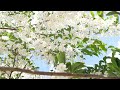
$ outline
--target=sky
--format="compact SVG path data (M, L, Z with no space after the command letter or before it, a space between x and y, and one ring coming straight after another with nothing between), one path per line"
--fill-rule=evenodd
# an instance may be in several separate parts
M110 53L110 51L106 52L108 53L104 53L100 55L98 56L100 57L92 56L94 57L88 56L84 57L87 59L83 61L86 63L84 64L92 66L93 65L98 63L100 59L101 61L102 59L105 55L109 55ZM117 48L118 44L118 41L120 41L120 36L116 36L112 37L114 36L110 36L108 37L101 37L100 40L101 40L109 46L110 45L116 46ZM39 67L41 68L38 70L43 71L49 71L50 66L48 65L47 61L43 60L42 61L40 57L36 58L34 56L34 63Z
M101 55L98 56L100 57L92 56L94 57L87 56L85 62L87 65L93 65L98 63L100 59L101 61L103 57L110 54L112 52L110 51L106 52L108 53L104 53ZM109 46L112 45L112 46L116 46L117 48L118 44L118 41L120 41L120 36L117 36L113 37L103 37L99 39L101 40Z

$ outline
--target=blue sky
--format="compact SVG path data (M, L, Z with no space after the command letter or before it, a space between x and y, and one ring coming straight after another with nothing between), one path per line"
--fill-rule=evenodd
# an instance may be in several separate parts
M94 64L99 62L100 59L101 61L104 56L109 54L111 52L109 51L106 53L104 53L98 57L94 56L93 57L87 56L85 62L87 65L94 65ZM109 46L109 45L118 46L118 41L120 40L120 36L113 36L115 37L111 36L113 37L104 37L100 38L101 40Z
M108 45L118 46L118 41L120 40L120 36L116 36L112 37L114 36L111 36L107 37L101 37L100 39L105 43ZM87 65L93 65L98 63L100 59L101 60L105 55L107 55L111 52L109 51L106 53L104 53L98 57L94 56L93 57L87 56L86 55L86 60L84 61L86 64ZM50 66L49 66L45 60L41 60L41 58L34 58L34 61L37 66L41 68L38 70L43 71L48 71Z
M42 61L40 57L36 58L34 56L33 60L36 66L38 66L40 71L48 71L50 67L47 62L48 61L43 60Z

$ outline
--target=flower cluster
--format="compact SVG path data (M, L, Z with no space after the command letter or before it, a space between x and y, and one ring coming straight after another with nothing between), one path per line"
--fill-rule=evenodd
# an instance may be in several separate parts
M18 28L18 29L15 33L14 31L14 36L29 44L28 48L35 48L37 54L40 55L44 56L47 60L53 60L52 55L48 54L49 51L54 51L57 49L60 51L65 51L66 53L67 58L69 59L75 56L76 54L76 52L80 52L76 47L72 47L72 45L76 46L77 43L81 40L77 38L79 38L99 36L97 33L99 33L101 29L104 32L101 34L107 35L116 34L117 31L119 31L119 23L116 27L114 24L115 19L116 21L116 17L112 16L112 18L110 17L106 18L105 20L100 17L97 15L95 15L95 19L93 19L92 15L87 11L50 11L52 12L46 11L37 11L29 12L25 11L21 12L7 12L9 11L3 12L1 10L0 14L0 18L1 16L2 18L0 21L2 26L0 27L6 26ZM8 40L7 36L2 36L2 38ZM104 30L108 30L106 29L111 29L106 32L105 34Z

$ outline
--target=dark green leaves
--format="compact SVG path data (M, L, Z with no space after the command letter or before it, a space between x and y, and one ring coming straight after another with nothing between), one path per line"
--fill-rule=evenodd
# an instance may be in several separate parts
M72 72L77 73L83 66L84 68L84 63L80 62L76 62L72 64Z
M66 71L74 73L79 73L83 71L82 68L85 67L84 63L80 62L76 62L72 64L69 62L66 64L66 67L69 69Z
M115 47L112 51L112 56L108 58L112 59L111 60L111 63L106 64L109 65L107 67L109 68L108 72L110 76L120 76L120 58L119 60L116 56L115 58L116 51L117 52L120 51L116 48ZM110 47L114 48L111 46L110 46ZM118 50L119 51L117 51L117 50Z
M106 14L108 16L116 14L120 14L119 13L115 11L112 11Z
M68 26L68 28L64 30L69 31L69 34L72 28L71 26Z
M70 40L71 38L72 40L72 34L68 34Z
M54 38L55 34L49 34L49 37L52 37L53 36Z
M106 49L105 45L100 45L99 48L103 50L105 52L107 52L107 47Z
M80 52L83 52L83 54L92 56L93 55L91 51L90 51L85 48L80 50L82 51Z
M103 17L103 11L97 11L98 17L99 15L102 19Z
M99 63L94 65L94 67L87 67L86 72L86 73L91 74L89 73L101 72L103 75L108 69L106 61L107 57L105 55L104 60L100 60Z
M115 61L118 67L120 68L120 60L117 58L115 58Z
M84 43L88 43L86 42L90 39L88 38L84 38L83 41Z
M116 11L112 11L106 14L106 16L109 16L114 15L116 18L115 24L118 24L119 22L119 17L120 13Z
M101 54L102 51L106 52L107 50L105 46L107 45L102 42L102 41L95 39L93 43L88 45L80 50L82 51L80 52L83 52L83 54L93 56L93 55L98 56L100 54ZM89 38L85 38L83 39L84 43L87 43L88 39Z
M57 53L57 55L55 57L55 65L57 65L59 63L64 63L65 65L66 61L65 52L61 52Z
M95 18L95 16L93 11L90 11L90 12L92 16L94 20Z
M59 35L55 37L57 38L59 37L62 38L62 34L57 34Z
M89 74L94 72L94 68L92 67L88 67L88 65L86 70L85 68L86 73Z
M67 65L65 66L69 69L66 71L71 72L72 70L72 66L70 62L69 62L65 64Z
M119 15L118 14L114 14L114 15L116 18L115 24L118 24L119 22Z

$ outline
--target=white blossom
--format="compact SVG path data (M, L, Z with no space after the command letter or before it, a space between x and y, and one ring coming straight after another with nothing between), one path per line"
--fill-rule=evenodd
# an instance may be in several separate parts
M102 75L102 72L95 72L95 75Z
M55 71L58 72L65 72L63 71L67 70L66 65L63 63L59 63L61 64L57 65Z
M105 71L104 76L104 77L108 77L108 75L107 71Z
M111 59L106 59L107 64L108 63L111 63Z
M1 38L4 40L9 40L9 37L7 36L2 36Z
M4 24L8 24L9 27L13 27L17 29L17 30L12 31L10 30L0 30L0 33L5 32L7 32L9 36L9 34L13 33L13 34L17 39L17 41L19 37L22 41L19 45L17 42L17 45L14 41L10 41L8 36L2 35L4 36L0 36L1 40L0 41L0 53L6 52L9 53L7 48L9 48L13 47L13 49L18 48L20 55L24 55L28 56L32 54L30 52L28 53L25 48L24 49L22 44L25 42L27 43L27 48L34 48L34 55L41 55L45 56L42 58L52 61L54 60L54 56L52 54L48 55L49 50L50 51L54 51L57 49L60 51L64 51L66 55L66 58L70 60L74 59L74 57L72 56L76 55L76 52L82 54L78 48L70 46L70 44L77 46L77 42L80 42L80 39L75 38L77 37L82 39L86 37L94 38L98 38L101 36L119 35L120 33L120 24L116 25L115 24L116 17L114 15L105 17L105 19L103 19L97 15L95 15L95 19L93 19L92 15L87 11L34 11L32 12L36 14L30 14L32 15L28 17L28 14L23 14L22 12L16 11L16 12L20 14L8 15L10 11L1 11L0 14L1 19L0 20L1 24L0 27L2 27L6 25L1 25ZM66 70L66 66L62 63L61 65L61 63L56 67L56 71L59 72L63 72ZM59 33L61 36L62 37L56 38L56 37ZM102 34L96 34L101 30L102 30ZM3 42L2 39L3 40L7 40L7 42ZM105 11L105 13L108 13L110 11ZM112 61L108 60L107 62L109 63ZM50 38L50 34L54 36L52 36ZM118 55L119 54L116 54L116 58ZM68 27L70 31L66 31L68 30ZM14 13L12 10L11 13ZM68 36L71 35L71 38ZM65 45L68 45L66 48ZM104 31L108 29L108 31ZM60 31L63 30L63 32ZM7 47L4 46L8 45L7 46ZM31 21L29 20L32 19ZM67 38L69 39L64 39Z

